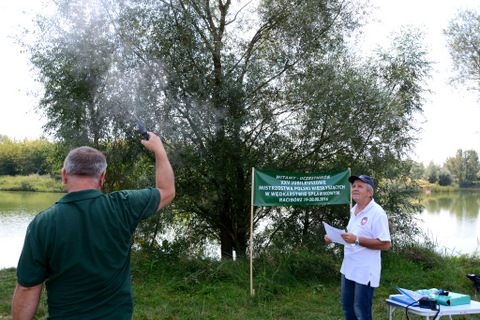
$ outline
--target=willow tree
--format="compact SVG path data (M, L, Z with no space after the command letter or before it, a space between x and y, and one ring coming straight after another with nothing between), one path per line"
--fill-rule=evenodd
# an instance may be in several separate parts
M455 71L455 75L452 79L452 83L459 83L465 85L471 90L480 91L480 12L471 9L467 10L459 11L455 17L450 22L448 26L444 31Z
M246 253L249 231L251 167L282 170L309 171L329 170L351 166L358 169L371 168L379 178L392 168L414 142L412 120L413 114L421 111L421 83L428 65L415 40L402 38L396 52L386 52L374 59L362 62L349 52L346 39L360 24L364 10L351 2L334 0L269 0L248 2L184 0L159 1L137 0L86 2L78 1L59 1L59 13L43 20L43 34L30 49L46 91L41 106L50 118L49 127L56 128L59 137L72 140L66 129L74 126L79 135L106 141L116 137L133 139L132 113L136 110L149 129L158 133L167 141L176 176L178 195L174 204L176 211L188 215L192 230L220 241L222 257L231 257L234 249L240 257ZM269 210L262 210L258 217L269 214ZM86 81L77 85L78 76Z

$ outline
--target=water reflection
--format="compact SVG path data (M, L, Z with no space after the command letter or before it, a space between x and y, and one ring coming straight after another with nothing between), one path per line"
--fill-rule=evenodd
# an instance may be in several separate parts
M423 221L420 225L438 246L439 251L454 255L465 254L472 254L476 252L478 248L478 241L480 237L480 223L479 219L480 207L480 203L479 192L467 191L452 193L444 193L424 196L423 204L425 208L421 215Z
M430 195L426 197L423 203L426 209L431 213L439 213L442 209L447 210L451 213L456 215L459 218L465 218L476 219L480 210L479 192L463 191L458 193L453 193Z

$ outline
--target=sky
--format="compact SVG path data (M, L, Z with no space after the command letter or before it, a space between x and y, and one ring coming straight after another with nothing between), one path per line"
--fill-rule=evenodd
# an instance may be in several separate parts
M425 41L431 53L429 59L435 62L432 78L428 82L428 88L434 92L425 96L426 101L423 116L419 118L418 126L422 129L418 136L419 140L411 155L412 159L427 165L432 161L438 165L442 165L448 157L454 157L458 149L480 151L480 104L475 94L462 88L455 88L447 84L449 78L453 75L450 58L442 32L459 9L473 8L480 12L479 0L461 0L449 1L427 0L371 0L370 3L377 7L372 16L372 20L378 20L365 27L363 46L370 48L376 45L385 45L391 33L397 31L403 26L419 27L426 32ZM3 1L0 5L0 65L0 94L2 98L0 105L0 134L19 140L39 138L42 134L42 126L47 122L35 109L41 86L34 82L27 55L20 53L20 48L9 35L19 31L21 27L31 25L31 19L40 8L40 0L17 0L15 1Z
M371 4L378 7L375 15L380 21L369 25L365 30L365 46L380 45L388 40L388 35L404 26L418 27L425 32L425 43L430 52L428 59L434 62L432 76L427 83L429 89L434 92L425 96L424 112L418 123L421 130L418 141L411 155L411 159L423 163L427 166L431 161L438 165L443 165L446 159L455 156L458 149L467 150L474 150L480 154L480 103L479 96L460 87L455 88L448 84L448 80L454 75L445 37L443 35L443 30L447 28L450 20L456 16L458 10L473 9L480 13L480 2L476 0L460 0L450 1L428 0L372 0Z
M21 49L13 40L12 35L19 32L24 26L32 25L31 21L34 14L40 7L38 0L17 0L13 1L4 1L0 2L0 92L1 99L0 106L0 134L6 135L12 139L23 140L24 138L33 139L39 138L43 134L42 126L46 122L34 110L36 105L36 101L34 93L41 89L39 85L33 81L33 76L30 70L31 68L28 63L29 57L24 53L20 53Z

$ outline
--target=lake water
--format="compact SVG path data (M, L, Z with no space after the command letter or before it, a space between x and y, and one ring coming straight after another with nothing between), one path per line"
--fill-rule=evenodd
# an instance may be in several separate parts
M420 216L424 221L419 224L426 233L437 245L437 251L451 255L470 254L476 253L479 248L480 240L480 192L476 191L462 191L454 193L443 193L423 196L425 209Z
M437 245L439 251L451 255L472 254L477 251L480 241L480 192L467 192L463 191L458 193L427 195L423 196L425 209L419 216L423 221L419 224L422 228ZM10 192L0 191L0 268L16 267L17 262L22 248L27 225L39 211L47 208L56 202L64 194L56 193Z
M26 230L28 224L38 212L54 204L63 194L59 193L14 192L0 191L0 268L16 267L23 244Z

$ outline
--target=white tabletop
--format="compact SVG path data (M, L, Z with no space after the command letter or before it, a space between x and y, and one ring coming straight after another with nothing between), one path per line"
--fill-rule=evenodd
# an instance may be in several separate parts
M470 304L457 305L455 306L450 306L440 305L439 317L443 315L451 315L472 314L476 314L480 313L480 302L471 300ZM426 308L416 307L410 306L408 308L408 312L419 315L427 316L427 320L431 316L437 315L437 310L433 310ZM391 299L392 296L402 296L400 295L390 295L390 299L386 299L386 303L389 305L390 309L389 319L391 319L391 315L393 311L391 308L399 308L405 310L408 305L404 303Z

